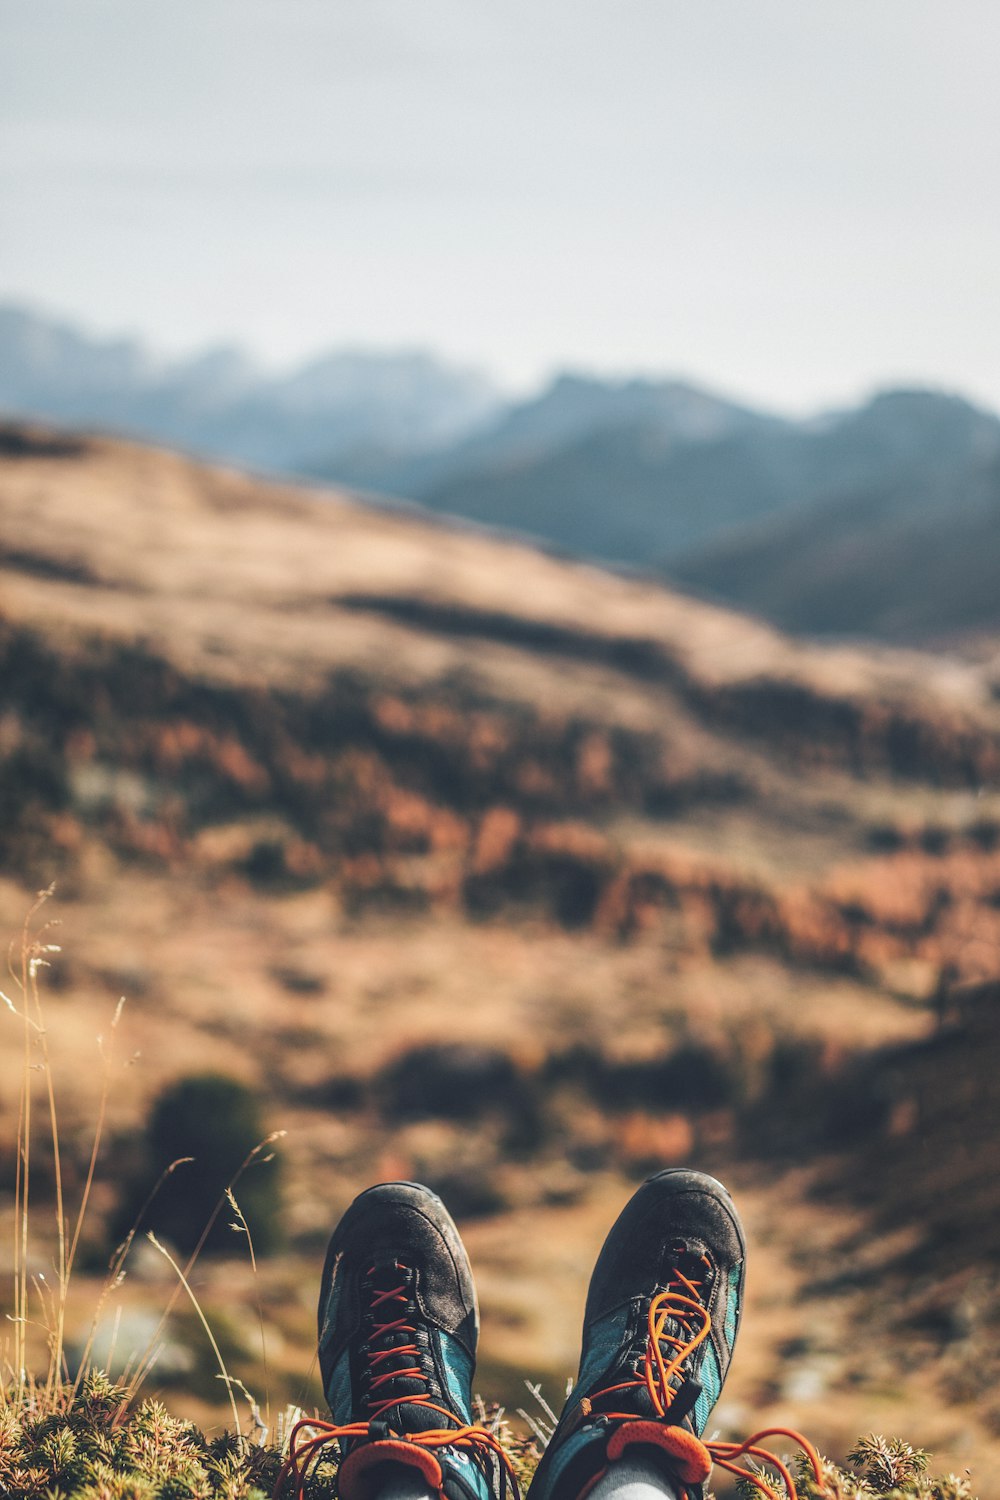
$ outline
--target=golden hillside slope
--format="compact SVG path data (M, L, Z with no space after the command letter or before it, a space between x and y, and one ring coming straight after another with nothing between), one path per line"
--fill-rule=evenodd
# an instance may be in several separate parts
M121 1161L159 1086L182 1073L214 1066L253 1084L288 1137L290 1254L265 1272L273 1356L291 1393L309 1365L311 1279L328 1221L374 1175L427 1177L457 1206L483 1277L485 1383L515 1398L515 1372L557 1381L572 1369L588 1265L631 1182L660 1161L695 1160L732 1180L746 1209L755 1257L747 1328L719 1424L796 1419L833 1447L869 1427L901 1428L957 1464L997 1457L991 1392L947 1383L980 1329L960 1320L912 1364L912 1333L868 1312L892 1256L920 1241L920 1223L881 1225L844 1190L845 1168L885 1142L919 1160L921 1128L905 1060L869 1113L858 1107L858 1070L876 1048L934 1043L938 1002L955 981L990 978L1000 951L1000 714L995 664L854 647L820 649L634 578L569 563L511 540L201 466L156 449L9 429L0 446L0 919L14 933L32 887L57 878L65 953L54 961L47 1013L76 1143L95 1099L94 1041L119 993L127 993L128 1048L143 1056L119 1077L110 1108ZM205 1269L205 1296L238 1324L246 1292L238 1272ZM950 1296L994 1307L981 1262L957 1264ZM16 1106L19 1034L7 1031L0 1103ZM100 1206L112 1207L118 1167L113 1152L99 1182ZM413 1072L443 1080L438 1099L412 1095ZM470 1078L487 1080L474 1103L455 1104ZM138 1276L128 1295L160 1295Z

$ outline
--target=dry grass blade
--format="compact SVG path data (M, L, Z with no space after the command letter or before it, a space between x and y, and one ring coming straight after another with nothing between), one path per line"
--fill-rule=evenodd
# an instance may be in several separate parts
M97 1301L73 1386L74 1398L89 1368L90 1359L101 1317L108 1299L125 1278L125 1262L146 1211L155 1198L166 1179L180 1166L192 1158L179 1158L164 1169L142 1206L124 1241L117 1248L110 1263L108 1275ZM145 1368L149 1367L148 1361L151 1351L166 1321L165 1314L140 1362L147 1361Z
M226 1188L220 1196L184 1266L184 1277L189 1276L224 1206L230 1201L228 1195L232 1193L245 1172L267 1147L284 1135L285 1131L275 1131L256 1144L248 1154ZM180 1283L168 1300L153 1334L138 1364L129 1386L130 1395L133 1399L151 1365L154 1350L180 1294ZM167 1170L172 1171L174 1167L192 1158L181 1158ZM125 1247L126 1254L135 1230L130 1235ZM152 1194L142 1212L151 1200Z
M198 1318L202 1325L218 1363L221 1377L226 1384L233 1416L234 1430L238 1437L240 1433L240 1424L238 1411L232 1389L234 1382L227 1369L217 1342L202 1308L184 1272L166 1248L150 1231L147 1235L148 1241L163 1255L175 1272L181 1286L186 1293Z
M266 1426L270 1427L270 1383L265 1326L256 1257L251 1231L245 1217L231 1188L226 1188L226 1197L236 1216L237 1222L230 1227L246 1236L253 1275L255 1302L258 1320L265 1399Z
M21 1011L5 996L8 1007L23 1022L22 1076L18 1119L13 1252L15 1349L14 1358L17 1398L20 1403L24 1398L27 1375L27 1341L29 1278L28 1264L30 1207L32 1112L33 1033L44 1041L37 980L38 966L49 947L39 946L33 935L32 925L36 914L53 892L52 886L39 893L24 919L21 931L18 970L8 956L8 969L21 994L23 1007ZM65 1228L62 1209L62 1185L53 1089L46 1048L43 1053L48 1084L56 1179L60 1283L65 1280ZM55 1359L57 1372L61 1364L62 1348L61 1329L57 1329Z

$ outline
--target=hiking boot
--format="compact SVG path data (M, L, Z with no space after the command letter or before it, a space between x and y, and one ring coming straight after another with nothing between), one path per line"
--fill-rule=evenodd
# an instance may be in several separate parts
M324 1268L319 1301L319 1362L333 1424L311 1424L325 1433L313 1445L337 1437L342 1453L338 1484L342 1500L372 1500L394 1464L417 1470L431 1490L452 1500L490 1500L499 1493L503 1473L495 1438L473 1425L471 1381L474 1373L479 1318L471 1267L457 1229L439 1198L420 1184L401 1182L376 1185L356 1198L332 1234Z
M745 1242L737 1212L726 1189L712 1177L698 1172L673 1168L653 1176L636 1192L609 1233L592 1275L585 1315L579 1375L529 1490L530 1500L579 1500L626 1451L639 1449L661 1469L669 1483L697 1496L711 1468L711 1457L700 1440L727 1374L740 1319L744 1280Z

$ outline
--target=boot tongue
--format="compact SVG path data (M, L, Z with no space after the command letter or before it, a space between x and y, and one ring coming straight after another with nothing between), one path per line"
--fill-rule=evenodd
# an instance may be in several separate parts
M433 1368L426 1332L417 1326L413 1313L414 1271L395 1259L373 1265L366 1279L369 1300L367 1316L370 1330L367 1340L369 1371L367 1404L373 1413L378 1412L377 1421L396 1431L412 1432L435 1429L445 1423L441 1413L428 1408L421 1401L401 1398L428 1397L435 1399L426 1371ZM386 1328L398 1322L404 1326Z
M671 1247L670 1268L665 1278L667 1291L707 1307L715 1276L714 1264L701 1247L679 1239ZM679 1371L671 1377L670 1384L675 1396L667 1408L669 1422L680 1424L687 1418L701 1391L696 1375L704 1352L703 1344L692 1356L685 1358ZM690 1342L701 1330L701 1322L695 1309L682 1302L678 1308L678 1316L666 1318L661 1335L661 1349L666 1364L671 1364L678 1351L669 1339L676 1339L682 1344ZM641 1394L651 1410L654 1406L645 1385Z
M645 1378L645 1357L649 1339L648 1318L650 1303L659 1293L671 1291L691 1300L707 1302L714 1273L713 1267L698 1250L682 1242L676 1242L664 1269L662 1282L654 1290L651 1298L636 1302L634 1316L634 1336L609 1385L635 1381L624 1390L611 1390L594 1396L593 1405L594 1412L628 1411L638 1418L660 1420ZM701 1389L692 1376L686 1359L681 1370L671 1378L670 1384L676 1399L668 1408L668 1421L683 1422ZM690 1327L678 1317L668 1317L661 1330L661 1349L666 1365L671 1363L677 1351L670 1338L686 1344L698 1329L697 1314L691 1309ZM651 1373L655 1386L659 1377L654 1363ZM679 1312L690 1311L682 1303Z

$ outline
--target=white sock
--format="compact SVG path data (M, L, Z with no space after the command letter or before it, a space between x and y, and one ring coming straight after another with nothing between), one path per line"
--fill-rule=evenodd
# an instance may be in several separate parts
M386 1479L377 1492L377 1500L437 1500L437 1492L430 1489L425 1478L416 1468L403 1464L386 1464Z
M666 1500L679 1500L680 1488L668 1479L660 1465L639 1455L632 1454L621 1458L609 1465L608 1471L589 1492L588 1500ZM436 1493L431 1490L418 1470L401 1464L386 1466L386 1480L377 1492L377 1500L437 1500Z
M588 1500L665 1500L678 1500L680 1488L667 1478L662 1467L654 1461L636 1453L627 1453L609 1465L607 1472L589 1492Z

